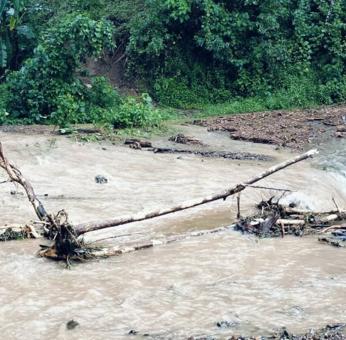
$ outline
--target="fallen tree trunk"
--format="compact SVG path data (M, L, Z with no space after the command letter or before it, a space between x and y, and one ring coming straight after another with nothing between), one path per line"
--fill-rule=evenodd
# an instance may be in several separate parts
M99 222L98 221L76 225L74 229L77 236L93 231L109 228L130 223L142 221L184 210L199 206L208 203L222 199L226 200L226 198L242 191L247 187L287 167L294 164L311 157L312 157L319 152L315 149L309 151L290 160L274 166L254 177L248 180L242 184L238 184L231 188L221 193L214 194L207 197L186 203L181 204L177 206L148 213L144 213L133 216L108 220Z
M81 257L77 255L70 258L73 259L79 259L101 257L120 256L120 255L141 250L152 248L156 246L159 246L189 239L194 237L198 237L222 232L232 229L234 225L229 226L216 228L208 230L196 231L192 232L153 239L127 243L121 245L111 246L112 247L93 248L86 245L84 249L85 257ZM44 248L39 254L40 256L53 258L58 259L61 257L55 252L48 252Z
M329 232L333 230L344 229L346 230L346 224L341 224L343 225L336 225L328 227L322 230L321 233L325 233Z
M278 219L277 222L277 224L288 225L304 225L306 222L303 220L296 220L282 219Z
M38 218L42 221L47 221L48 215L40 200L37 197L32 186L23 176L18 168L14 166L11 162L8 161L4 154L3 149L1 142L0 143L0 167L4 169L7 173L9 177L11 182L15 182L21 185L24 189L30 202L32 205Z

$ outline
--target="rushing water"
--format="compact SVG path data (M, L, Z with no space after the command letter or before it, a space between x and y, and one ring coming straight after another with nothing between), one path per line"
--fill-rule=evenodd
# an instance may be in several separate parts
M320 167L337 177L340 182L340 184L343 189L346 196L346 139L340 140L333 140L320 146L320 156L318 160L318 163Z
M338 249L318 243L315 237L258 240L231 231L220 234L209 235L117 257L77 265L67 271L62 264L35 257L39 242L29 241L0 244L0 319L1 339L116 339L141 338L143 334L150 334L149 338L185 339L192 335L211 335L221 339L233 334L253 335L264 334L283 326L297 332L335 322L346 322L346 249ZM106 145L107 151L96 145L80 145L61 139L53 144L44 137L1 135L8 151L32 181L39 194L49 193L44 202L52 211L63 207L68 210L73 221L81 221L124 214L173 204L223 189L226 184L234 184L261 171L268 164L219 160L201 160L195 157L177 158L173 155L155 155ZM345 149L344 141L321 146L321 154L312 167L306 162L272 176L265 184L290 188L296 191L288 199L299 199L304 206L327 210L334 208L330 198L335 197L340 206L346 206ZM168 217L91 235L91 239L107 235L136 233L134 237L143 238L229 224L234 217L235 200L229 200ZM32 217L31 209L22 195L9 196L10 187L1 187L0 209L2 224L26 221ZM220 135L216 140L218 148L266 153L275 156L277 161L291 156L286 153L274 151L271 147L232 142ZM259 199L268 197L268 193L249 190L242 196L242 210L244 214ZM101 172L109 178L109 185L99 186L93 183L93 177ZM73 318L80 324L75 330L66 330L66 323ZM233 325L228 330L216 327L219 321L228 321ZM209 133L205 138L210 145L213 139ZM137 336L128 335L130 330L139 331Z

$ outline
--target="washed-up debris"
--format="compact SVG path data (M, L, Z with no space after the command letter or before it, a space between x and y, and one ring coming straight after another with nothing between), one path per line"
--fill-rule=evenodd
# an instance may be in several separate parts
M195 155L208 158L222 158L234 160L249 160L266 161L270 161L274 159L269 156L261 154L250 153L246 152L237 152L215 151L211 151L191 150L171 148L165 148L161 147L159 148L154 148L152 151L155 153L181 154L188 154Z
M34 226L32 226L26 225L28 226L20 227L22 226L14 227L6 227L0 228L0 242L10 241L15 240L21 240L35 238L40 238L41 236Z
M223 336L221 337L214 335L206 335L192 336L188 337L188 340L219 340L223 339L232 340L342 340L346 339L345 332L346 324L336 324L332 325L328 325L321 329L316 330L311 328L307 333L301 334L295 334L290 332L284 327L279 330L271 335L267 336L245 336L235 335L227 337Z
M331 232L331 234L319 237L319 241L323 243L326 243L336 247L346 247L346 223L343 227L343 229L339 229L339 230Z
M27 236L24 230L20 230L16 231L11 228L7 228L3 233L0 233L0 241L5 242L3 241L18 240L22 240L27 238Z
M333 226L334 223L346 220L346 212L340 211L320 212L304 211L298 210L294 208L286 207L276 202L275 203L272 197L270 200L260 202L257 207L259 212L255 216L240 219L235 226L235 230L254 235L261 238L268 237L283 237L286 235L291 235L300 236L324 232L331 231L339 227L340 226Z
M133 138L131 139L126 139L124 143L125 145L129 145L129 147L135 149L150 148L152 147L152 143L149 141L137 139L133 139Z
M151 142L143 140L137 139L126 139L124 143L125 145L129 145L129 147L134 149L141 150L144 148L148 151L151 151L155 153L170 154L187 154L194 155L207 158L222 158L234 160L247 160L268 161L272 161L274 158L266 155L244 152L213 151L201 150L184 149L167 147L154 147ZM182 134L178 134L178 135L170 137L169 140L179 144L194 145L207 146L197 139L193 137L186 136Z
M328 325L324 328L317 330L311 329L306 333L297 335L289 332L286 328L282 328L280 331L267 338L269 339L292 340L320 340L325 339L336 340L340 340L345 339L345 332L346 324L335 324L333 325Z
M198 145L203 146L206 145L198 139L194 137L188 136L183 135L185 134L180 133L176 135L169 138L169 142L170 141L180 144L194 145Z
M98 184L104 184L108 183L108 179L104 176L102 175L98 175L96 176L95 177L95 182Z

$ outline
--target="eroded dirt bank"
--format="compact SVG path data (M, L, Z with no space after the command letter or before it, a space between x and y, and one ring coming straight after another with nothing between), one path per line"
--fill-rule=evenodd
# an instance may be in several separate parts
M329 323L343 322L346 314L346 280L345 249L338 249L320 244L312 237L257 240L231 231L218 235L210 235L119 257L80 265L67 272L62 265L34 257L39 242L27 241L0 244L0 318L2 325L2 336L7 339L18 339L30 334L32 339L52 338L65 339L142 338L143 333L154 339L185 339L192 335L209 335L220 340L235 334L252 335L266 335L283 326L294 332L304 332L311 327L319 328ZM291 157L292 153L286 150L275 150L274 146L234 141L226 133L206 131L204 127L186 126L180 128L183 133L199 138L208 146L194 148L256 153L271 156L271 161L237 161L226 159L205 159L192 155L159 154L106 143L79 143L60 136L0 132L0 137L8 155L31 181L40 197L51 212L66 208L73 223L126 215L144 210L149 211L213 193L240 182L273 164ZM332 196L343 206L346 201L346 181L338 169L328 168L331 158L331 149L327 147L316 161L298 164L263 181L262 185L283 187L295 191L287 198L306 208L326 210L333 209ZM219 202L155 220L88 235L90 241L108 236L134 234L116 240L122 242L134 237L139 239L231 224L235 217L236 209L235 199ZM1 184L0 189L0 205L1 223L24 223L34 217L26 198L10 184ZM242 210L246 215L257 202L274 193L248 188L242 195ZM159 146L177 146L162 136L152 141ZM79 326L70 332L66 328L66 323L72 319L79 321ZM103 185L95 182L96 175L105 176L109 181ZM217 322L228 321L232 326L228 328L219 328ZM137 331L138 335L128 335L131 330ZM331 147L340 151L340 144ZM1 174L0 181L6 178Z

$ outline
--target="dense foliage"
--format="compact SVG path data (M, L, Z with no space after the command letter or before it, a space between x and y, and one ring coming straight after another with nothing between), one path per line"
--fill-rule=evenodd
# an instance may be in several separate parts
M86 119L85 97L91 96L93 86L90 90L77 76L76 70L86 58L100 55L105 48L112 48L113 44L112 37L112 27L107 21L95 21L81 15L72 18L68 17L57 25L50 29L43 35L42 40L35 50L33 57L26 60L20 70L12 73L8 78L8 84L10 93L9 110L13 116L21 118L29 118L38 121L51 116L60 119L62 115L72 116L75 122ZM92 99L86 102L92 103Z
M102 57L106 53L112 54L123 70L128 85L149 93L158 102L174 107L191 108L219 102L244 102L254 104L249 109L299 107L346 101L346 78L345 74L346 48L346 0L109 0L0 0L0 62L0 73L10 73L7 77L7 85L1 85L0 90L9 94L0 96L0 123L5 107L12 118L27 119L40 122L48 120L59 124L81 122L107 121L119 127L159 124L160 116L154 109L148 94L138 98L123 98L114 90L106 79L89 77L83 68L88 58ZM244 101L247 96L255 99Z
M133 64L132 70L140 69L145 77L154 72L153 87L158 97L172 104L179 104L200 96L215 101L221 100L228 96L246 96L265 95L279 89L291 86L292 78L296 81L309 79L311 86L319 82L320 87L315 90L316 101L327 102L345 100L346 18L346 2L342 0L238 0L234 1L216 0L183 0L173 1L147 0L145 9L131 23L128 52Z
M35 35L32 29L26 23L24 12L26 0L0 0L0 77L7 67L14 68L19 66L23 60L28 55L35 45Z

